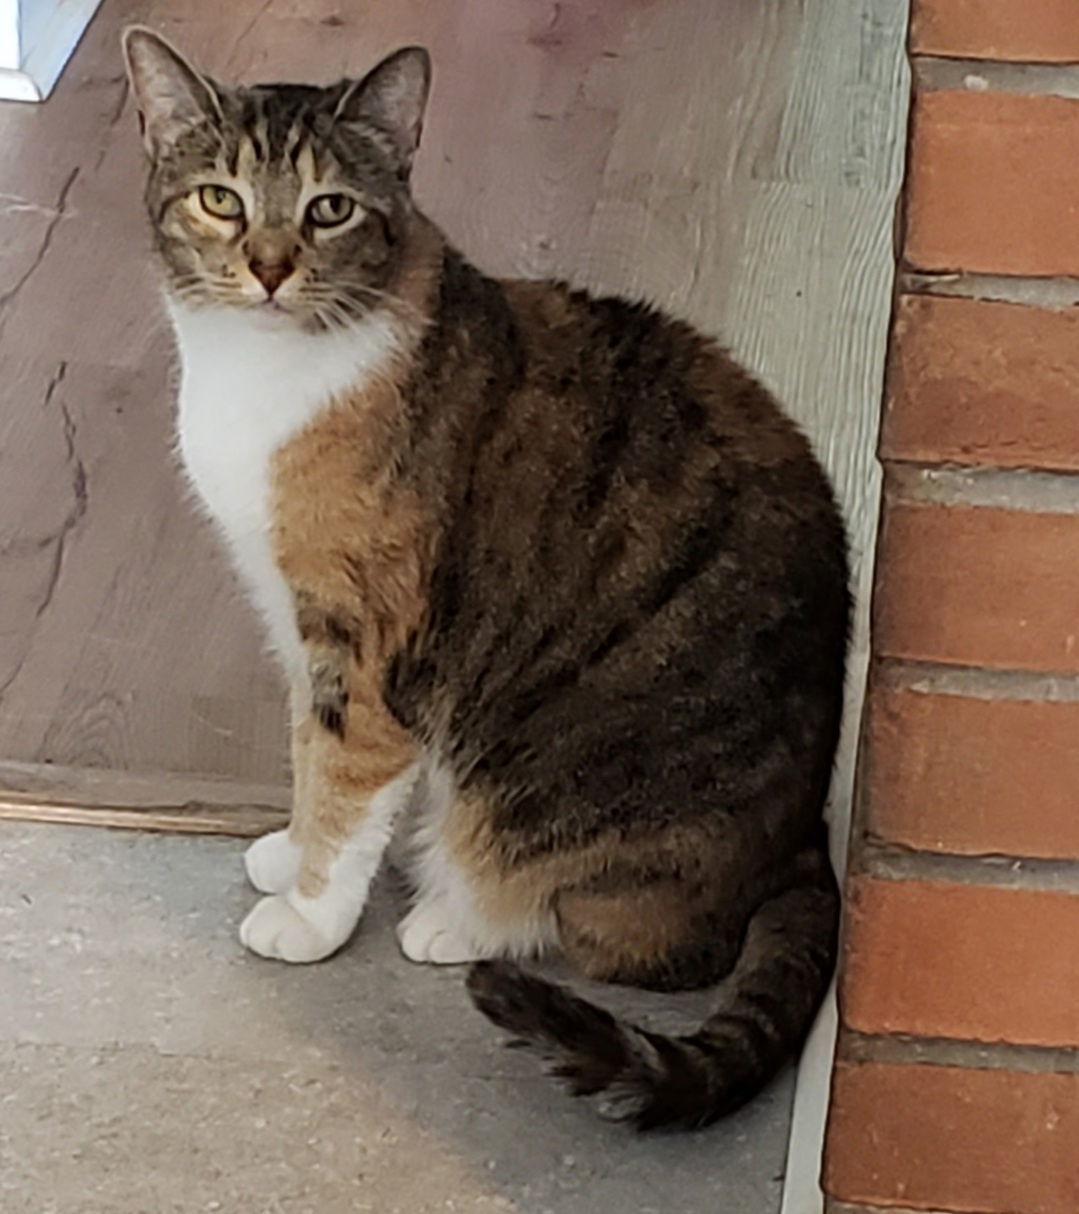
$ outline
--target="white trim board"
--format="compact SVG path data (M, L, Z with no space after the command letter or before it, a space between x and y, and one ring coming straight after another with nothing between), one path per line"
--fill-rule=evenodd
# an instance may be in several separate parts
M47 98L102 0L0 0L0 99L39 102Z
M0 0L0 68L19 65L19 0Z
M837 487L848 524L856 605L843 729L830 798L831 853L837 876L844 878L861 720L869 658L869 611L882 475L875 457L895 268L893 237L896 200L902 185L911 82L906 47L910 0L805 0L793 87L779 133L777 181L763 182L747 239L749 269L735 315L741 319L746 362L762 370L810 433ZM781 1214L822 1214L821 1163L838 1021L834 983L802 1053L793 1105ZM789 300L792 281L798 288L798 308Z

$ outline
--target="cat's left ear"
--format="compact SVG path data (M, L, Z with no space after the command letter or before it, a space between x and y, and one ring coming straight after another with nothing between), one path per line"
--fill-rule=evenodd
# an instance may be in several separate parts
M414 154L419 143L431 79L431 61L426 49L414 46L401 49L386 58L363 78L347 89L337 106L334 116L336 121L370 123L391 136L405 173L410 169Z
M169 149L184 132L205 122L221 120L221 103L212 83L197 72L179 52L157 33L145 27L131 26L123 32L123 49L131 86L138 108L144 140L151 155L156 156Z

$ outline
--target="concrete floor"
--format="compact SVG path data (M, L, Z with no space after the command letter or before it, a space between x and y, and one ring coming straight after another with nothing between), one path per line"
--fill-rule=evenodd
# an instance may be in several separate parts
M240 841L11 823L0 826L0 1209L5 1214L331 1214L517 1211L532 1214L772 1214L779 1205L791 1092L790 1072L742 1113L699 1135L643 1139L600 1121L544 1077L533 1057L503 1048L496 1033L467 1005L459 972L415 967L400 958L393 940L394 894L384 884L352 945L328 964L293 969L244 954L234 929L254 896L241 879ZM629 993L616 1001L647 1015L660 1005L654 998ZM698 1012L697 997L681 1003L680 1016Z

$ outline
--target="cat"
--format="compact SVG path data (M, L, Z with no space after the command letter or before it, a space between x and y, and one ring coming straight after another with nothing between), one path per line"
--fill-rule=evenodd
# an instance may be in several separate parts
M209 79L152 30L130 27L123 45L149 163L146 200L180 358L179 449L190 484L222 531L290 683L294 804L290 828L256 840L244 857L249 881L264 894L239 929L243 944L264 957L312 963L340 949L354 929L392 836L404 842L414 901L397 934L412 961L468 965L467 990L483 1014L544 1055L575 1092L639 1128L704 1126L749 1100L801 1045L834 970L839 902L823 813L840 725L850 609L845 533L829 483L804 437L764 389L709 338L641 303L593 296L558 282L496 281L470 264L415 205L408 185L432 74L427 52L411 46L389 56L364 77L324 87L285 84L230 88ZM520 963L558 956L584 977L666 991L716 986L716 1013L693 1034L666 1037L616 1018Z

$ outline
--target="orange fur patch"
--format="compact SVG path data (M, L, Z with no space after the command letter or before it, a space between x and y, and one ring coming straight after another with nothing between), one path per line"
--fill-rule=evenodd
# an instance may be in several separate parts
M306 854L300 892L309 893L322 881L336 845L355 830L371 797L415 760L418 745L387 711L381 694L387 662L424 618L434 533L420 502L395 480L392 453L399 415L396 386L387 380L353 398L333 404L274 457L274 546L277 563L301 605L301 628L308 617L314 635L305 645L311 663L340 660L347 690L347 716L342 738L333 735L300 710L294 723L294 760L297 776L294 834ZM317 632L317 620L342 622L349 627L349 641Z

